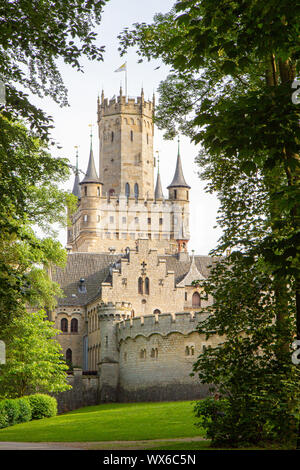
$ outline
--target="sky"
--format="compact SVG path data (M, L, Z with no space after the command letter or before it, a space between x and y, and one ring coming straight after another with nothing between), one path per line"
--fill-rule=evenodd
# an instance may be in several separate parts
M90 124L93 124L93 141L94 157L99 154L99 148L97 134L97 117L96 113L97 97L104 90L105 97L110 98L114 95L118 96L121 82L125 90L124 73L113 72L126 61L128 72L128 96L139 96L143 85L145 99L151 99L154 91L156 94L156 103L160 97L156 91L160 82L165 79L168 73L168 68L158 60L138 64L138 57L135 50L131 49L126 56L120 57L118 34L126 27L131 27L134 22L151 22L155 13L169 11L174 4L174 0L153 0L149 1L135 0L111 0L104 8L101 24L97 28L98 37L97 44L105 46L104 62L92 62L85 59L81 61L84 68L83 74L62 63L58 63L64 82L68 90L69 107L61 108L49 99L45 98L40 102L36 97L34 101L53 117L55 128L52 135L62 148L54 154L69 158L71 163L75 165L75 146L79 146L79 168L85 172L88 163L90 140ZM216 245L217 241L221 234L220 228L215 228L218 205L217 196L206 193L204 189L206 183L197 176L198 168L194 161L200 148L191 143L188 138L181 137L181 153L184 176L187 182L191 187L190 196L190 234L189 251L194 250L196 254L207 255ZM177 140L167 141L163 139L163 132L155 128L154 141L154 151L160 151L160 170L164 195L168 194L166 187L171 183L175 169L177 154ZM66 246L66 229L59 231L58 237L62 244ZM74 177L72 176L64 188L72 190ZM98 168L100 163L96 162Z

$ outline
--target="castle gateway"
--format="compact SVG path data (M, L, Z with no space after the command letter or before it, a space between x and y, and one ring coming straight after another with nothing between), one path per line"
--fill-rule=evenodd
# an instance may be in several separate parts
M212 259L207 256L190 256L188 252L189 230L189 186L184 178L179 146L174 176L168 187L167 198L163 193L159 169L153 154L153 119L154 101L145 101L143 92L136 100L124 97L121 90L117 99L106 100L103 93L98 103L98 125L100 152L96 167L91 140L88 168L81 182L76 171L73 193L78 199L76 212L70 215L68 231L68 260L65 269L54 268L51 273L52 279L60 284L65 294L50 317L62 332L59 338L66 360L73 366L78 383L78 369L82 369L84 378L97 375L100 401L143 401L187 399L197 399L207 394L207 387L201 385L198 378L190 376L196 357L212 340L207 341L197 333L196 327L202 314L198 311L211 303L211 299L201 300L201 286L195 286L193 282L207 277ZM81 383L80 394L84 394L87 386ZM154 186L154 170L157 166L156 184Z

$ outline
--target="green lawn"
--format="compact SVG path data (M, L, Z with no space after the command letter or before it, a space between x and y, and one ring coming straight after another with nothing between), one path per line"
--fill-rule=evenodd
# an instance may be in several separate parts
M54 417L17 425L0 430L0 441L51 442L117 441L181 438L205 435L203 431L194 425L196 420L193 414L193 403L189 402L131 403L123 404L105 404L84 408Z

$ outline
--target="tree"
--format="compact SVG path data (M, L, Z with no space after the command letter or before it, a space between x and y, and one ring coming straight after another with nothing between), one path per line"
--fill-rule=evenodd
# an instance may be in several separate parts
M27 313L19 318L14 318L11 324L7 327L5 332L7 357L6 364L1 366L0 385L0 396L14 398L29 394L39 392L59 392L70 389L66 382L66 371L68 368L61 353L61 347L55 338L60 332L53 328L53 323L48 321L45 312L41 310L33 313Z
M289 3L269 1L260 3L249 0L238 2L227 1L216 3L211 0L187 0L178 2L169 14L156 16L152 25L136 24L130 32L127 28L120 37L123 54L131 45L137 45L141 57L161 59L172 68L170 76L160 86L161 95L156 121L171 137L179 129L202 146L198 159L203 178L208 179L208 191L217 191L221 204L218 221L224 232L214 253L220 255L228 248L234 250L228 261L230 265L220 261L204 287L216 298L208 320L198 327L205 335L219 334L223 341L221 346L200 356L195 368L202 381L217 384L223 392L230 396L230 407L226 409L223 425L232 421L222 438L224 444L229 439L237 444L244 438L243 428L251 431L251 437L281 439L285 432L277 426L280 420L287 425L289 438L296 434L294 416L299 398L294 392L299 381L299 371L291 362L291 343L296 333L300 340L300 303L299 144L299 108L291 100L292 84L299 66L299 10L290 7ZM254 415L259 415L264 426L258 434ZM279 421L275 406L276 396L281 404ZM272 431L265 432L269 424ZM255 293L259 287L263 293Z
M59 58L79 71L83 71L79 60L84 56L91 60L103 60L103 47L96 44L96 34L93 27L100 23L102 10L107 0L71 0L67 2L44 0L28 0L18 1L2 0L0 8L0 76L5 83L7 95L7 103L4 115L10 119L16 117L25 119L43 138L48 138L52 125L52 119L30 102L26 90L41 97L49 96L62 106L67 105L67 91L63 83L57 64Z
M0 318L1 336L4 340L2 328L16 315L21 315L25 310L27 304L41 305L49 308L53 307L54 295L58 292L58 288L49 278L43 267L47 268L54 264L63 265L66 259L66 254L59 243L49 237L41 240L34 233L31 227L38 226L51 233L51 223L58 222L65 225L66 217L65 205L74 203L73 198L65 192L59 189L58 185L68 177L69 169L66 160L53 159L47 151L44 144L37 137L18 121L11 121L0 115L1 130L0 139Z

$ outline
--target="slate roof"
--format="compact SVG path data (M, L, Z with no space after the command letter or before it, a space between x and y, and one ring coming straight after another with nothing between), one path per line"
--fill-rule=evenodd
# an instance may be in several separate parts
M163 256L159 256L160 259L166 259L166 267L167 271L174 271L175 277L175 281L176 285L180 283L185 277L188 273L190 269L192 257L190 256L188 261L179 261L176 255L165 255ZM204 277L204 278L208 277L210 271L210 267L213 262L213 258L209 256L203 256L199 255L194 257L196 266L198 270Z
M118 261L120 261L121 255L117 254L112 255L108 253L69 253L67 263L65 268L53 267L51 271L52 280L58 283L65 293L65 297L58 299L58 306L84 306L96 298L101 296L101 282L111 282L111 275L110 268ZM190 256L188 261L179 261L176 255L160 255L158 259L166 259L166 271L174 271L176 285L180 283L187 275L190 271L192 259ZM207 277L213 260L210 256L194 256L194 262L197 269L202 276ZM84 293L79 291L80 278L85 280L83 284L86 289Z
M97 174L97 173L94 160L92 147L92 145L90 149L90 153L87 171L84 178L80 184L87 183L100 183L100 180Z
M69 253L67 263L65 268L54 267L51 272L52 280L58 283L65 293L65 297L58 299L58 305L63 306L73 306L86 305L94 298L101 294L101 283L106 281L111 273L109 269L114 262L120 258L120 255L112 255L104 253ZM86 288L86 293L79 292L79 282L81 278L85 279L84 285Z
M80 186L80 180L78 171L76 171L74 182L72 193L74 195L78 198L80 199L81 195Z
M183 187L190 188L190 187L186 182L183 173L180 155L178 150L178 153L176 167L175 173L171 184L167 187L168 189L174 187Z
M203 280L205 279L203 275L197 267L196 265L195 258L193 255L188 273L184 276L184 277L177 285L181 287L188 286L192 286L192 282L196 280Z
M159 171L157 174L157 178L155 190L155 200L163 199L164 198L163 194L161 180Z

